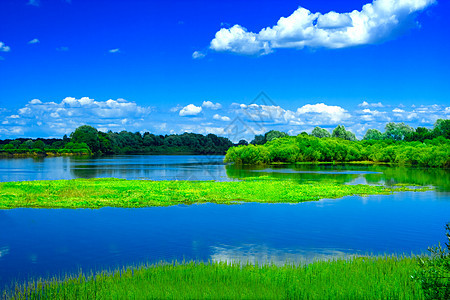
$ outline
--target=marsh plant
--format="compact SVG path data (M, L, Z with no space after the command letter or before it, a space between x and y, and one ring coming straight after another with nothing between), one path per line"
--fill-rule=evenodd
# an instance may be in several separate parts
M421 268L414 276L421 284L427 299L450 299L450 222L446 226L446 236L448 241L443 248L440 243L436 246L427 248L431 253L431 257L423 257L419 258L419 264Z

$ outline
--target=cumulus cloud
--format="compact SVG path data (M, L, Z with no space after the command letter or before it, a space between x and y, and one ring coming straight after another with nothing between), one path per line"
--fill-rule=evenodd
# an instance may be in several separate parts
M107 126L113 129L117 126L123 125L123 119L127 119L135 123L139 122L151 113L150 107L142 107L133 102L122 99L110 99L106 101L97 101L88 97L83 97L78 99L73 97L67 97L59 102L44 102L38 99L34 99L28 102L24 107L17 109L17 113L4 118L4 125L16 128L22 126L21 132L31 132L36 125L45 127L48 131L57 134L65 134L69 133L79 126L87 123L98 127Z
M192 58L195 59L200 59L205 57L205 54L199 51L195 51L194 53L193 51Z
M215 114L213 117L213 119L218 120L225 121L229 122L227 121L231 121L231 119L230 118L226 116L222 116L218 114Z
M351 117L347 110L339 106L330 106L323 103L320 103L312 105L308 104L301 107L297 109L297 115L308 120L308 124L312 122L318 124L334 124L339 123Z
M267 124L285 124L297 126L302 125L318 125L337 124L350 118L351 116L349 112L343 108L338 106L330 106L323 103L319 103L315 104L307 104L299 108L295 111L287 110L279 106L273 105L264 105L252 104L248 105L242 104L239 107L242 111L244 115L248 116L251 121L264 123Z
M374 103L369 103L365 101L361 102L363 103L358 104L359 107L376 107L381 108L385 106L380 102Z
M31 40L27 43L30 44L36 44L40 42L39 39L35 38Z
M217 110L223 107L222 106L220 103L216 103L214 104L213 102L209 101L205 101L202 103L202 107L214 110Z
M202 107L198 107L193 104L189 104L181 109L179 113L179 116L195 116L201 113L202 111Z
M8 46L4 43L0 41L0 52L8 52L10 51L10 47Z
M217 51L223 51L251 55L262 55L271 53L274 49L283 48L289 48L302 49L306 47L335 49L361 45L378 43L390 39L398 30L417 25L414 20L417 13L436 3L436 0L373 0L373 2L365 5L360 10L344 13L337 13L333 11L324 14L320 13L313 13L306 8L300 7L289 16L280 18L275 26L264 28L258 33L251 32L241 25L235 25L230 28L222 28L216 33L214 38L210 43L210 49Z
M115 49L111 49L107 52L112 53L119 53L120 51L120 49L116 48Z

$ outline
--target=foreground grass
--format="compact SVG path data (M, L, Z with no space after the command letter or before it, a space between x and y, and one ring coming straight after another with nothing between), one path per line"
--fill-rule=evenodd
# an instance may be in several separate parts
M5 298L22 299L171 299L329 299L423 299L424 297L420 284L411 277L418 266L415 258L375 257L373 258L353 258L348 260L320 261L305 266L291 265L280 266L268 265L259 266L219 263L190 263L178 265L167 264L145 267L125 269L113 272L104 272L88 277L81 275L61 281L55 278L45 283L39 281L16 287L3 295Z
M423 191L429 188L417 188L413 189L405 186L390 188L381 186L359 185L344 185L331 182L327 183L300 183L290 180L278 180L258 179L229 182L199 181L153 181L110 179L76 179L74 180L37 181L12 182L0 183L0 209L6 209L22 207L43 208L86 208L115 207L133 207L168 206L180 204L208 203L232 204L238 202L285 203L297 203L307 201L313 201L325 198L338 198L350 195L363 195L388 194L398 191Z

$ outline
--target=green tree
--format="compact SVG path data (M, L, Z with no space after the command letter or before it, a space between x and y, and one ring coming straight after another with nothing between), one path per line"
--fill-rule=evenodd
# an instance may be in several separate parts
M379 130L375 129L368 129L365 135L364 136L363 140L380 140L384 139L384 137L382 133Z
M44 150L45 146L45 144L42 140L38 140L33 143L33 147L31 148L36 149Z
M448 139L450 139L450 119L445 119L447 120L442 119L438 119L435 123L433 132L434 132L436 136L442 136Z
M30 149L34 148L33 146L34 142L30 139L31 140L28 140L22 143L23 144L18 147L21 149Z
M97 129L91 126L87 125L83 125L83 126L78 127L74 132L70 134L71 140L72 142L77 143L86 143L90 149L93 153L97 153L100 149L100 143L99 134Z
M8 144L10 144L14 146L14 149L16 149L23 143L19 140L17 139L12 141Z
M409 134L415 131L414 130L414 129L408 125L402 122L403 123L397 123L391 122L385 125L385 135L387 139L391 139L397 141L402 140Z
M312 131L311 135L315 137L322 138L331 137L331 135L328 131L328 130L322 128L317 126Z
M283 137L288 136L286 133L275 130L270 130L272 131L266 132L264 138L265 138L265 142L268 142L274 140L274 139Z
M332 135L332 137L335 137L345 139L350 141L354 141L356 140L356 136L351 132L346 130L344 125L339 125L333 130Z
M242 139L242 140L239 141L237 145L239 146L244 145L244 146L248 145L248 142L247 141Z
M250 143L250 144L255 145L261 145L265 144L266 140L265 141L265 136L263 135L255 135L255 137Z

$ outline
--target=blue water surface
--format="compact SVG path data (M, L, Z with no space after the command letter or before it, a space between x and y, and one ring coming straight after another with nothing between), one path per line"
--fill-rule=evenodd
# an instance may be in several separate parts
M269 262L274 264L309 262L316 260L371 254L380 255L406 255L426 253L427 247L445 241L444 226L450 219L450 194L448 190L448 171L376 166L326 165L240 168L223 164L223 157L181 156L125 156L112 158L84 159L65 158L0 160L0 177L2 181L104 177L115 177L133 179L235 180L250 176L270 176L305 181L334 181L346 184L366 183L390 185L400 183L428 185L436 189L426 192L405 192L364 197L354 196L296 204L263 204L253 203L237 205L204 204L200 205L128 209L118 208L84 209L22 209L0 210L0 287L19 281L40 277L47 277L116 268L128 265L189 260L212 261Z

